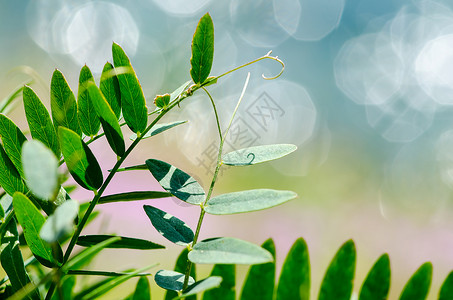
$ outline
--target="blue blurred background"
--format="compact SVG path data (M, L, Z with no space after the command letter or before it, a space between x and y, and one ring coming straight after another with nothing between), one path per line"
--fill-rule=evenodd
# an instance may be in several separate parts
M434 263L434 283L429 299L434 299L442 281L453 267L453 229L451 192L453 181L453 6L450 1L370 1L320 0L214 1L210 0L66 1L58 0L4 1L0 2L0 96L5 97L18 85L37 73L42 78L34 86L42 100L49 106L49 82L54 68L60 69L76 93L79 69L87 63L98 80L104 63L111 60L112 40L122 45L130 57L151 108L154 95L170 92L189 79L190 42L198 20L206 12L210 12L215 24L215 53L212 74L219 74L263 55L270 50L285 62L286 68L282 76L274 81L262 80L261 74L272 76L280 71L278 63L267 60L225 77L210 89L219 108L224 129L228 122L244 83L247 72L251 72L250 84L227 143L227 151L253 145L276 143L293 143L299 147L295 153L279 161L248 168L227 168L221 174L215 193L265 187L295 190L299 195L299 199L267 211L241 215L207 218L202 231L202 238L222 235L233 236L260 243L271 236L276 241L279 268L293 241L301 236L307 240L311 254L313 279L312 294L316 295L324 271L339 246L350 237L354 239L358 249L357 281L355 291L378 256L386 251L390 254L393 277L390 299L395 299L412 273L426 260ZM147 157L165 160L189 172L208 189L218 140L211 106L205 95L198 93L189 99L164 121L189 119L189 123L145 143L126 164L142 163ZM149 223L141 208L143 203L103 206L101 216L86 232L109 232L145 238L164 243ZM160 268L172 268L174 258L180 249L170 246L170 252L146 252L108 251L96 261L94 268L131 267L164 259ZM149 173L119 174L107 192L160 188ZM199 209L184 206L176 200L165 199L148 203L167 210L195 227ZM115 158L104 142L95 142L92 148L102 159L103 170L113 166ZM21 105L11 115L22 128L27 128ZM89 199L89 194L77 190L73 197L81 201ZM202 267L201 272L207 274L210 267ZM247 268L240 267L240 278Z

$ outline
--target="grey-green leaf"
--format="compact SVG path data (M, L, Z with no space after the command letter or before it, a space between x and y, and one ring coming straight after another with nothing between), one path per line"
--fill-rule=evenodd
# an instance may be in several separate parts
M40 237L39 232L45 222L45 218L38 210L28 197L21 193L17 192L13 195L13 205L18 222L22 226L27 244L32 252L39 262L45 266L50 267L59 266L62 262L62 253L61 248L57 247L58 251L55 259L53 254L51 245L47 243Z
M262 247L271 253L274 259L274 261L268 263L256 265L251 266L246 277L242 290L240 298L242 300L255 300L253 299L272 300L274 297L275 275L276 268L275 263L275 245L272 239L267 239L262 245Z
M439 296L438 300L446 300L453 299L453 271L451 272L450 272L444 281L440 289Z
M71 233L74 227L74 220L78 215L79 209L79 205L77 201L71 199L66 201L56 208L53 214L49 216L40 231L40 237L45 241L49 243L55 242L66 234Z
M200 20L197 27L193 37L192 44L192 56L190 60L191 66L190 74L195 84L200 84L204 82L207 78L211 70L213 60L214 50L214 25L209 13L206 13Z
M121 113L121 95L119 83L117 76L115 73L113 65L111 63L107 62L104 66L101 77L100 82L100 89L102 93L105 97L114 113L118 120Z
M181 170L165 162L154 159L148 159L146 162L147 167L162 187L179 199L188 203L197 205L201 203L205 200L205 193L203 189L195 179Z
M218 215L242 213L265 209L284 203L297 197L297 194L291 191L281 191L266 189L258 189L256 190L251 190L231 193L220 195L210 199L205 207L205 211L210 214Z
M176 244L185 246L193 241L194 236L193 232L188 225L181 220L161 210L154 207L147 205L142 206L155 229L168 240Z
M174 101L175 100L181 95L191 82L191 80L190 80L186 82L179 87L170 94L170 102Z
M173 195L167 192L155 191L136 191L134 192L130 192L115 194L104 196L100 198L98 204L102 204L109 203L127 201L132 201L143 200L154 199L170 197Z
M188 261L188 252L189 252L187 247L185 247L181 252L176 261L175 267L174 270L175 272L184 273L186 270L187 265ZM178 296L177 292L168 289L165 295L165 300L170 300ZM195 281L196 279L196 265L192 263L190 275ZM196 300L196 296L190 296L185 300Z
M184 279L184 274L178 272L167 270L159 270L155 275L154 279L157 285L167 290L177 291L181 291L183 287ZM189 276L189 285L195 283L194 279L193 278Z
M293 152L297 149L297 146L290 144L277 144L271 145L256 146L242 149L231 152L224 155L222 159L225 165L239 166L252 165L278 159L287 155Z
M210 264L260 264L274 261L273 260L273 255L266 250L252 243L238 239L225 237L213 238L202 241L194 245L193 250L189 253L188 257L193 263Z
M308 300L310 296L310 265L308 248L304 239L300 238L295 241L288 254L283 265L279 280L276 300L292 299L297 300Z
M338 300L350 300L352 292L355 269L356 255L356 250L353 240L349 240L342 245L331 262L324 276L322 283L318 299L323 300L337 299Z
M114 42L112 46L113 59L115 68L124 67L127 71L118 75L121 97L121 102L124 119L131 130L135 133L143 133L147 125L147 118L148 118L145 98L140 84L132 67L129 59L122 48Z
M79 184L84 188L93 190L100 188L103 182L103 176L99 164L88 146L83 142L78 134L71 130L60 126L58 131L62 152L68 169L75 180Z
M82 133L78 122L77 111L77 105L75 97L66 80L62 73L58 70L55 70L52 77L51 82L51 107L52 117L55 127L61 126L70 129L75 132L79 135Z
M80 71L79 80L78 95L77 99L78 115L79 124L83 133L88 136L93 136L97 134L100 128L100 121L92 103L91 96L88 90L88 85L93 84L94 86L94 79L92 74L89 68L85 64Z
M24 177L21 159L21 150L23 143L27 140L22 132L14 123L14 122L4 115L0 113L0 136L2 140L3 146L8 156L21 176Z
M54 126L50 117L49 113L44 105L35 93L29 86L25 86L23 92L23 97L24 107L25 113L31 134L32 138L40 141L54 152L55 155L58 159L60 156L60 150L57 135Z
M26 186L17 170L9 158L4 149L0 144L0 184L3 189L11 196L17 191L24 193L26 192Z
M399 298L401 300L422 300L426 299L428 294L431 283L432 275L433 268L431 262L426 262L418 268L416 272L414 273L406 284Z
M387 299L390 287L390 279L391 275L390 262L388 254L383 254L376 262L371 269L368 274L361 288L359 296L359 300L378 300Z
M106 248L112 248L135 249L144 250L159 249L164 249L165 246L154 243L150 241L141 239L126 237L119 237L121 238L117 241L108 245ZM108 235L87 235L85 236L80 236L77 241L77 245L86 247L90 247L104 241L116 236Z
M151 300L150 286L149 283L148 279L145 277L140 277L140 278L137 283L135 291L133 295L132 300Z
M157 124L149 131L144 135L143 134L142 139L148 138L156 135L172 128L177 126L188 122L187 120L185 121L179 121L168 123L161 124ZM132 134L130 138L131 140L135 140L137 137L137 135L136 134Z
M211 276L209 277L194 283L189 286L178 298L186 298L184 297L195 295L200 293L206 291L216 288L220 286L222 281L222 277L218 276ZM226 298L217 298L220 299L228 299Z
M120 126L118 120L107 101L102 94L98 87L93 83L88 84L88 89L91 100L98 118L101 122L105 135L109 144L114 152L119 156L124 155L125 151L125 145L123 137Z
M59 163L54 153L41 142L38 140L32 140L24 143L22 150L22 161L25 179L29 188L34 195L44 200L51 200L55 197L58 190L59 182L59 178L58 169Z
M218 277L222 279L219 286L210 289L203 294L203 300L235 300L236 298L235 286L236 286L235 276L236 274L235 265L227 264L219 264L214 266L209 278ZM196 290L191 285L183 294L189 293L189 290ZM263 299L258 297L254 299Z

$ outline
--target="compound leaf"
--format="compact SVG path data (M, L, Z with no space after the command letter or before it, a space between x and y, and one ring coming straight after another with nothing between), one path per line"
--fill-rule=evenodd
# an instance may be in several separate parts
M108 245L106 248L113 248L136 249L143 250L158 249L164 249L165 246L154 243L150 241L141 239L126 237L119 237L121 238L117 241ZM87 235L85 236L80 236L77 241L77 245L86 247L90 247L104 241L116 236L108 235Z
M111 108L115 114L118 120L121 113L121 95L119 83L117 76L115 73L113 65L111 63L107 62L104 66L101 77L100 82L100 89L102 93L105 97Z
M4 149L13 164L19 173L21 177L25 177L24 176L21 159L21 151L23 143L27 140L21 130L15 125L13 121L4 115L0 113L0 137L1 137Z
M427 297L431 283L432 276L432 272L433 268L431 262L426 262L418 268L416 272L414 273L406 284L399 298L401 300L423 300Z
M290 144L277 144L271 145L256 146L242 149L231 152L224 155L222 159L224 164L227 165L237 166L252 165L269 161L277 159L285 156L291 153L297 149L297 146Z
M197 27L193 37L192 44L192 56L190 60L191 66L190 74L195 84L200 84L204 82L208 77L211 70L213 60L214 50L214 25L209 13L206 13L200 20Z
M390 262L388 254L383 254L376 262L371 269L368 274L361 288L359 296L359 300L374 300L387 299L390 287L390 279L391 275Z

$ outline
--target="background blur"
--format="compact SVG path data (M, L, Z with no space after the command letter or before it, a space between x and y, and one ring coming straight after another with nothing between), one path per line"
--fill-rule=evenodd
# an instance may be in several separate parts
M426 260L434 263L434 282L429 296L434 300L441 283L453 266L453 204L451 199L453 182L453 5L448 1L372 1L318 0L216 1L208 0L68 1L56 0L10 1L1 0L0 7L0 96L5 97L35 71L43 80L33 85L43 101L49 106L49 84L54 67L61 70L76 93L79 69L87 63L98 80L104 63L111 60L111 45L113 40L125 48L141 82L150 108L155 95L170 92L189 79L190 42L198 20L206 11L210 12L215 24L215 53L212 74L218 74L272 51L286 63L286 70L278 80L264 81L260 74L271 76L279 72L279 63L267 60L223 78L210 89L219 108L223 126L227 124L243 85L247 72L251 71L251 81L229 138L226 151L254 145L277 143L293 143L299 147L295 153L279 161L252 167L228 168L222 171L215 194L254 188L294 189L299 195L299 199L267 211L231 216L208 217L203 225L201 238L225 235L246 239L259 244L271 236L277 243L278 269L295 238L305 237L310 250L313 277L312 292L317 295L320 281L329 262L341 244L351 237L355 240L358 251L356 291L374 262L382 253L389 252L392 265L391 299L395 299L412 273ZM218 139L211 106L205 95L198 93L163 121L189 120L189 123L143 143L127 164L138 164L149 158L165 160L192 174L205 188L209 187ZM152 228L139 202L101 207L101 217L86 232L116 233L128 236L146 238L169 246L170 251L107 251L97 259L93 268L125 269L164 260L159 268L172 268L179 249L169 244ZM160 188L148 172L118 174L107 193ZM195 228L199 211L172 199L146 201L179 217ZM115 158L105 142L99 141L91 145L106 170L113 166ZM20 103L11 116L23 128L27 127ZM89 200L90 194L79 190L72 196L79 201ZM127 289L120 289L105 299L127 295ZM239 267L239 279L243 277L247 267ZM200 269L205 276L210 270L208 266ZM153 288L157 299L161 298L158 289ZM131 133L124 128L126 138Z

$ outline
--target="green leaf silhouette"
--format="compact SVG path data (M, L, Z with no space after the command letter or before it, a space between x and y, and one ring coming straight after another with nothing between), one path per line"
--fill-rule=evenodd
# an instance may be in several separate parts
M79 80L78 95L77 99L78 115L79 124L83 133L88 136L93 136L97 134L100 128L100 121L95 111L88 88L90 84L94 84L94 79L92 74L89 68L85 64L80 71Z
M140 239L127 237L119 237L121 238L117 241L108 245L106 248L113 248L136 249L145 250L156 249L163 249L166 247L147 240ZM90 247L104 241L116 236L108 235L87 235L85 236L81 236L78 238L77 245L86 247Z
M208 12L200 20L197 27L193 37L192 44L192 56L190 60L191 66L190 74L195 84L200 84L204 82L208 77L211 70L213 60L214 50L214 26L211 18Z
M9 158L4 149L2 145L0 145L0 184L3 189L11 196L17 191L24 193L26 192L25 184L17 170Z
M361 288L359 296L359 300L376 300L387 299L390 287L390 279L391 275L390 262L388 254L383 254L376 262L371 269L368 274Z
M21 151L23 143L27 140L22 132L14 123L14 122L4 115L0 113L0 135L3 145L5 151L13 164L22 178L24 176L21 159Z
M203 294L203 300L236 300L235 285L236 285L235 278L236 272L235 265L227 264L216 264L213 268L209 278L217 277L222 279L216 288L211 288ZM191 288L194 290L196 289L191 286L182 294L187 294Z
M453 271L451 272L450 272L444 281L440 289L439 296L438 300L444 300L453 299Z
M150 287L150 285L148 279L145 277L140 277L137 283L135 291L133 295L132 300L151 300Z
M421 300L426 299L428 294L431 283L432 276L432 272L433 268L431 263L427 262L420 266L416 271L411 277L404 287L402 292L399 298L401 300Z
M155 191L136 191L134 192L130 192L115 194L104 196L100 198L98 204L102 204L109 203L127 201L132 201L143 200L154 199L170 197L173 195L167 192Z
M100 89L102 93L105 97L114 113L118 120L121 113L121 93L118 79L115 73L113 65L111 63L107 62L104 66L101 77L100 82Z

